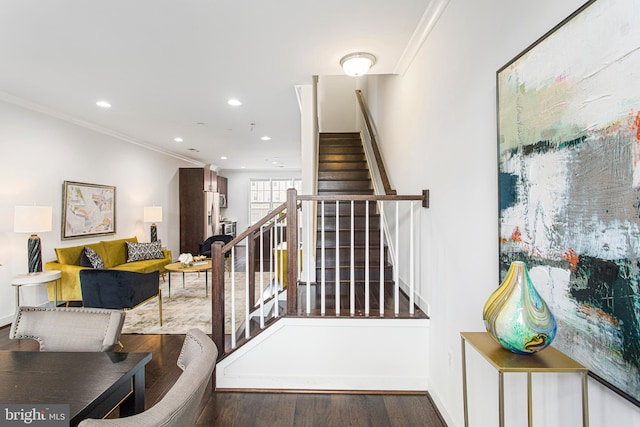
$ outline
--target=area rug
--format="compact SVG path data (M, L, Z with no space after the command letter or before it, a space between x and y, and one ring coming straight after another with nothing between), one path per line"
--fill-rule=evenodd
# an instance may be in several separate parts
M155 298L142 305L127 311L122 333L131 334L184 334L189 328L198 328L207 333L211 333L211 276L208 277L208 296L205 296L205 274L189 273L184 275L184 288L182 278L179 274L173 274L171 282L171 297L168 291L168 282L161 280L163 319L163 326L159 324L158 298ZM246 296L245 287L245 272L234 273L235 283L234 294L236 303L235 314L235 327L237 328L245 318ZM229 274L225 273L225 334L231 334L231 279Z

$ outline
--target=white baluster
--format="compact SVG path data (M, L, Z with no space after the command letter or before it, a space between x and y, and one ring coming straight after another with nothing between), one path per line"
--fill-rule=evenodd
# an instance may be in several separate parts
M396 211L395 226L396 230L395 237L395 259L396 263L394 266L395 285L394 290L394 312L397 316L399 313L399 275L400 261L399 232L399 201L396 201Z
M269 286L271 291L273 292L272 296L276 296L275 286L276 286L275 282L274 265L274 246L276 237L275 230L275 221L271 221L272 225L270 228L270 244L269 253L270 251L269 258ZM274 318L275 316L275 310L274 312Z
M325 202L323 199L321 202L321 315L325 315L326 307L326 289L325 258Z
M384 317L385 297L385 287L384 280L385 276L384 265L385 260L384 253L384 208L383 201L380 201L378 207L379 205L380 223L379 227L380 229L380 250L379 273L379 284L380 282L379 291L379 303L380 305L379 309L380 313L379 312L380 317Z
M236 336L235 313L236 308L235 305L235 263L232 263L231 268L232 272L231 277L231 317L230 321L231 325L231 344L232 348L236 348ZM232 259L235 259L235 245L232 249Z
M264 259L263 237L264 229L264 224L260 228L260 293L259 297L260 309L260 328L264 328L264 273L263 269Z
M351 255L350 264L350 314L352 317L355 313L355 254L354 229L355 225L354 216L354 202L352 199L351 204L351 218L350 241L350 257Z
M367 199L365 207L365 316L369 316L370 303L369 302L369 294L370 290L369 287L369 264L370 260L369 247L369 202Z
M312 247L311 230L311 220L310 215L313 211L312 207L312 203L310 200L307 204L308 208L307 212L309 213L307 216L307 241L308 253L306 257L306 264L307 268L306 279L306 313L310 315L311 307L311 290L310 286L311 268L312 268L311 261L313 258L311 254ZM298 252L297 248L293 248L294 252L289 255L298 257Z
M250 321L249 323L250 315L250 309L253 304L250 304L249 279L249 265L250 263L248 259L245 266L245 338L248 339L250 338ZM247 237L247 245L250 241L253 245L253 240L249 240Z
M340 228L339 207L339 200L336 200L336 227L335 225L336 233L336 244L335 267L335 311L337 316L341 315L340 314L340 255L339 232Z
M410 201L409 203L410 207L410 257L409 255L410 263L410 283L409 306L409 311L410 315L414 314L414 275L414 236L414 202Z

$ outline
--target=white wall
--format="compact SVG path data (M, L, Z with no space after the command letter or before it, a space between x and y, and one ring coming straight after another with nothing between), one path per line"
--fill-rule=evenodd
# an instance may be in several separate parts
M354 93L358 79L342 75L336 76L320 76L318 83L318 98L319 132L354 132L357 114L357 101Z
M73 246L102 240L135 236L141 241L149 241L149 224L143 223L143 206L158 205L163 206L163 221L158 224L158 238L178 257L179 243L178 168L202 166L183 161L52 117L0 101L0 181L3 185L0 190L0 265L0 325L11 323L15 308L13 288L10 284L13 276L27 272L27 234L13 232L14 206L35 204L53 206L53 231L39 234L42 240L43 262L55 259L54 247ZM61 212L63 180L116 186L116 234L102 237L61 240ZM44 287L23 287L21 303L37 305L47 301Z
M555 1L491 0L487 2L451 1L407 72L401 76L369 76L366 97L374 114L374 120L379 132L379 140L392 185L401 194L414 194L425 188L430 189L431 208L422 212L422 267L419 292L431 305L429 372L429 389L452 426L463 426L460 331L483 331L482 312L484 302L498 285L498 233L496 99L495 75L497 70L584 3L580 0ZM581 426L579 382L574 375L548 375L534 381L534 426ZM471 426L497 426L497 373L482 359L478 360L472 349L467 352L470 356L470 394ZM589 380L591 426L640 426L640 410L609 390ZM507 426L526 426L526 386L522 375L507 379Z

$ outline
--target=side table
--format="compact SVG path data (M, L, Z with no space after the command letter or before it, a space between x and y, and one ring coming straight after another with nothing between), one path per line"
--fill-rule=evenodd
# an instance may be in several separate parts
M462 348L462 362L464 417L465 427L468 427L468 409L466 363L466 343L470 344L485 359L498 371L499 379L498 389L499 399L499 426L504 427L504 373L527 372L527 391L528 423L529 427L533 426L532 399L532 388L531 379L532 373L577 373L581 374L582 392L582 409L583 427L589 427L587 378L588 368L575 361L553 347L549 347L539 352L528 355L516 354L505 349L499 344L486 332L461 332Z
M47 270L41 272L17 275L12 278L12 284L15 288L16 308L20 306L20 287L25 286L33 286L46 284L52 282L54 283L54 292L55 306L57 307L58 303L57 296L57 283L61 278L61 271L55 270Z

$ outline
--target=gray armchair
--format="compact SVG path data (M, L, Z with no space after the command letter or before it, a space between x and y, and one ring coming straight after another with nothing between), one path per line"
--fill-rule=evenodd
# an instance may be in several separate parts
M23 306L19 307L10 331L10 339L33 339L38 341L40 345L40 351L84 352L99 351L112 351L119 346L119 340L125 317L124 312L114 310L90 309L75 307L68 308L59 307L55 308Z
M86 269L80 271L80 277L83 307L90 307L112 309L132 309L154 297L158 297L159 315L159 322L162 327L162 297L159 285L159 271L146 273L109 269Z
M116 419L87 419L80 422L79 427L184 427L194 425L199 414L200 404L215 367L218 351L216 345L205 333L198 329L191 329L187 333L177 364L184 371L176 382L163 398L152 407L142 413L128 417Z

